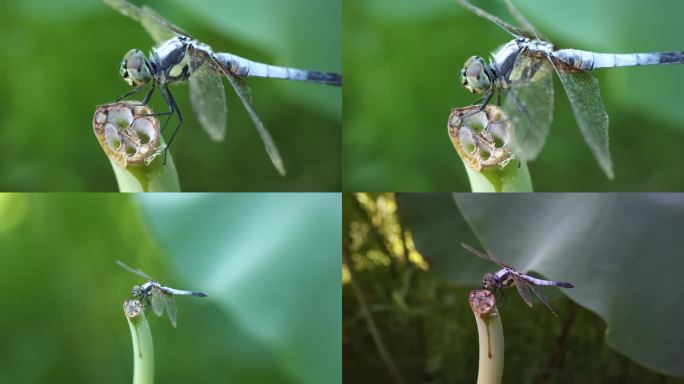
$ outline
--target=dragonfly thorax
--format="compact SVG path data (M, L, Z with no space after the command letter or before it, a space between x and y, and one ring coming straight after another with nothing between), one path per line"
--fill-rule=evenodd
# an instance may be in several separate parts
M491 61L489 65L491 72L495 74L498 81L496 85L506 89L509 85L509 78L519 56L523 51L534 52L534 55L537 55L550 57L555 49L551 43L538 40L533 40L523 37L514 39L503 45L493 52Z
M508 269L504 269L506 268L500 270L494 275L493 280L494 280L497 287L499 287L503 288L511 286L514 282L512 275L512 272Z
M126 53L120 66L120 74L124 80L131 86L138 87L144 85L152 79L152 72L149 63L142 52L137 49L132 49Z
M200 44L195 41L183 36L176 36L153 49L149 59L150 64L153 68L153 75L156 81L163 84L187 80L191 73L188 54L188 49L191 45L195 50L199 49Z
M133 286L132 291L132 295L139 298L143 300L147 297L151 295L153 289L162 287L160 284L153 281L149 281L141 286L137 285Z

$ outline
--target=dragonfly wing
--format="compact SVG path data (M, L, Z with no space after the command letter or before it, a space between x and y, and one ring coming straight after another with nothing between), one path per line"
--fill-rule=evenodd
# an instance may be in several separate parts
M512 0L504 0L509 12L523 28L527 33L535 37L536 39L549 42L527 19L523 16L513 4Z
M176 306L174 297L171 295L164 295L166 310L169 319L173 327L176 328L177 324L176 316L177 314L177 308Z
M518 56L509 77L510 87L506 95L504 103L504 110L511 121L515 134L515 141L513 145L514 153L522 159L531 161L535 159L545 144L553 117L553 83L552 78L553 71L550 61L526 55L524 51Z
M492 254L490 253L486 253L478 250L464 243L460 244L468 251L474 254L483 259L499 264L500 266L512 269L510 266Z
M512 275L514 282L514 284L518 292L521 297L529 307L533 306L532 296L530 292L531 290L530 286L531 284L518 276L517 274L513 273Z
M212 55L211 59L219 71L223 73L243 104L254 124L260 136L270 160L281 176L285 176L286 172L284 165L276 145L270 134L257 114L252 102L250 89L242 80L227 69L217 60Z
M135 268L133 268L118 260L117 259L116 263L123 268L147 280L151 280L154 281L154 279L149 276L142 271L142 270Z
M212 68L211 64L205 63L193 63L192 75L189 78L189 89L191 104L196 115L200 123L205 131L213 141L223 141L225 136L226 129L227 107L225 92L221 76Z
M551 306L547 298L536 285L533 284L528 282L527 286L540 300L546 307L548 307L555 316L558 317L558 316Z
M157 43L161 43L175 37L176 34L192 37L180 28L166 20L150 8L146 6L140 7L136 6L125 0L104 0L105 3L125 16L137 21L145 28L148 33Z
M163 313L164 309L165 299L160 291L155 289L152 293L151 296L151 304L153 311L157 316L161 316Z
M478 16L484 18L493 23L494 23L512 35L516 37L522 36L530 38L535 38L535 36L530 34L523 30L506 22L501 19L470 3L466 0L459 0L459 3L464 7L472 12Z
M602 102L598 80L589 73L575 70L566 70L554 64L554 68L558 74L562 85L568 97L578 124L586 142L603 170L609 179L613 179L614 175L609 149L608 134L609 118Z

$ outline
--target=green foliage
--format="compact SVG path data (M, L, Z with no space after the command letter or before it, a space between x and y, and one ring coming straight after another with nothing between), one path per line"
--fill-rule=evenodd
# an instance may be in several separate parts
M94 139L90 121L96 105L111 101L130 90L118 75L118 67L125 52L135 47L147 52L154 44L142 27L98 1L73 0L56 4L34 0L22 2L3 2L0 6L0 21L5 41L1 48L0 109L0 190L76 191L116 191L116 181L107 160ZM229 110L226 143L211 142L196 120L189 102L187 85L172 86L172 90L186 120L171 149L184 190L340 190L340 146L341 92L340 88L265 79L249 79L256 108L278 145L288 170L288 178L281 178L273 168L253 125L237 97L227 88ZM300 0L276 5L265 2L146 2L155 10L216 49L275 64L332 71L341 70L340 3ZM159 94L150 105L158 112L167 110ZM176 121L174 116L166 133L167 138ZM276 17L287 21L272 23Z
M134 200L128 195L28 195L0 194L0 299L4 304L0 324L0 383L126 383L132 377L131 336L122 311L122 302L141 279L114 264L117 258L144 271L168 286L207 292L207 298L177 297L178 328L173 328L168 320L147 314L154 340L156 382L163 383L335 383L341 380L340 331L340 195L219 195L167 194Z
M345 110L343 144L343 186L346 191L469 191L467 175L447 136L447 118L451 108L469 105L477 99L460 85L459 72L466 59L473 55L485 56L511 37L494 25L462 9L455 1L376 1L350 0L345 2L344 25ZM684 65L597 70L605 106L610 117L610 144L616 177L615 182L606 179L585 143L559 82L554 80L556 94L553 123L547 144L536 161L528 163L536 191L620 190L639 191L666 191L684 189L684 174L681 170L684 159L684 112L677 101L683 98ZM619 52L670 50L684 50L680 37L684 31L676 18L684 11L684 2L669 0L654 6L642 0L596 2L591 0L565 1L514 0L524 14L555 43L562 47ZM502 1L474 1L510 21Z

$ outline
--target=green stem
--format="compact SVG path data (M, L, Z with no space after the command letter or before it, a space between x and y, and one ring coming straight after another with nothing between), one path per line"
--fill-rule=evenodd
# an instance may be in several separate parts
M129 165L128 167L123 168L110 159L111 164L115 174L120 192L180 192L180 185L174 163L170 153L167 153L167 163L163 166L163 155L161 155L152 162L149 166L144 164Z
M479 339L479 363L477 384L500 384L502 381L504 361L504 339L502 321L495 304L494 296L488 290L477 290L471 292L469 300L474 314L477 326Z
M140 302L136 300L127 299L124 303L124 312L127 318L132 337L134 365L133 384L154 384L154 351L151 331L142 306Z
M533 192L533 188L530 173L525 162L516 160L511 160L507 166L502 169L498 168L491 168L483 169L479 172L474 170L464 162L471 186L472 192Z

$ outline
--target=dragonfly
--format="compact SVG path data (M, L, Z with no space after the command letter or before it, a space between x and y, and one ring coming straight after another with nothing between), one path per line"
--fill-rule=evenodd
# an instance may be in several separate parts
M177 327L177 308L173 297L178 295L183 296L206 297L206 293L195 291L179 290L162 285L141 270L136 268L131 267L122 262L117 260L117 264L123 268L147 280L143 285L137 285L133 286L131 291L133 296L139 300L146 307L151 307L154 313L158 316L162 316L165 308L168 317L173 327Z
M471 92L484 95L474 104L484 108L496 92L498 105L505 92L504 109L515 128L513 149L517 156L524 160L534 160L542 149L549 131L553 116L553 72L557 75L568 98L581 133L601 168L609 179L615 178L609 150L608 135L609 118L602 101L598 80L590 74L595 69L634 66L684 63L684 52L629 53L625 54L603 53L572 49L558 49L545 37L518 11L510 0L504 0L510 13L522 27L515 27L465 0L459 0L460 4L477 15L497 25L514 38L493 52L489 63L479 56L472 56L466 61L460 74L462 85Z
M466 244L462 243L463 248L481 258L495 263L503 268L495 273L486 273L483 277L482 283L484 288L491 291L495 294L500 291L503 295L503 289L515 285L517 291L525 303L531 308L533 304L532 298L534 294L545 306L549 308L554 315L557 316L546 297L537 286L552 286L564 288L572 288L575 286L570 283L539 279L519 272L492 254L480 251Z
M238 96L247 111L259 134L272 163L281 176L285 176L286 172L285 167L274 140L258 115L252 101L250 88L242 80L247 77L254 77L284 79L336 86L342 86L342 75L337 73L314 71L270 65L246 59L230 53L214 52L210 46L199 41L146 6L138 7L125 0L103 0L106 4L128 17L140 23L158 44L146 58L141 50L133 49L126 53L120 66L120 75L133 89L119 98L118 101L137 93L151 83L150 89L142 101L143 106L148 103L157 87L169 110L155 115L167 115L162 132L174 112L178 118L178 123L164 149L165 160L167 151L183 123L183 116L167 85L187 81L189 85L190 101L199 122L211 139L215 141L222 141L225 135L227 114L225 94L222 78L225 78Z

